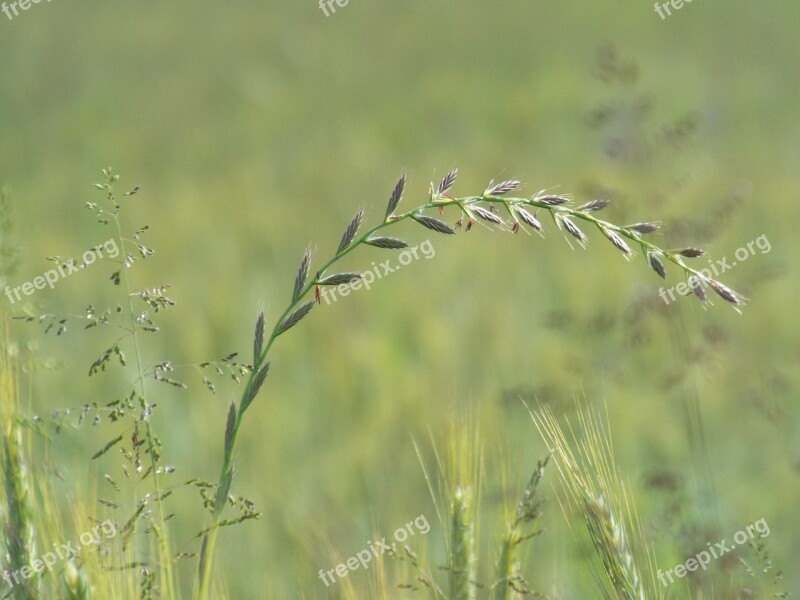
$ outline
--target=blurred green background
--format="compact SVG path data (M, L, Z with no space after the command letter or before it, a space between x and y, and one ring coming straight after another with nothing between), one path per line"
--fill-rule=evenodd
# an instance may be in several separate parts
M434 528L419 544L433 566L443 563L443 534L411 439L431 458L431 440L445 445L453 421L477 422L487 454L483 508L491 515L514 498L498 493L505 472L513 493L522 491L532 468L547 453L521 401L550 403L558 414L570 412L575 397L607 405L617 458L665 569L696 552L686 545L688 523L710 528L694 540L713 542L762 517L772 527L767 550L785 577L781 590L800 591L800 535L796 510L800 479L797 393L800 359L796 318L800 144L799 4L696 1L662 21L649 1L476 3L352 0L327 18L314 2L104 3L58 0L35 5L10 21L0 14L0 179L12 200L22 264L10 283L17 286L50 267L43 257L75 255L110 236L83 207L106 164L123 174L120 189L142 185L123 213L129 228L151 225L146 241L158 254L130 272L136 287L170 284L177 306L161 316L162 333L149 339L146 361L187 364L250 350L254 319L261 308L274 320L286 305L301 252L311 243L320 262L332 254L349 218L361 206L375 223L400 172L410 175L404 206L424 203L429 182L458 166L457 194L479 193L490 179L520 178L530 193L548 187L586 201L600 193L615 200L602 216L619 223L658 219L665 229L654 238L664 246L701 245L720 258L765 234L772 246L724 274L723 281L750 299L741 316L719 299L708 311L690 297L665 307L657 295L661 282L638 255L630 264L593 231L588 250L571 249L548 221L546 239L476 229L451 238L405 223L393 233L418 243L430 238L435 254L329 306L323 305L274 347L272 374L243 427L234 491L253 500L264 516L220 535L218 560L233 598L336 598L343 587L324 588L316 574L424 512ZM240 388L223 384L213 397L195 374L175 374L191 386L186 392L152 383L159 407L154 424L178 479L217 478L226 408ZM100 329L42 338L33 327L14 324L13 336L36 340L38 359L58 365L32 376L35 412L111 399L125 389L131 373L115 371L90 379L84 375L109 335ZM524 569L533 588L563 598L592 597L591 573L582 567L557 502L551 497L556 471L548 474L546 533L534 541ZM58 435L51 448L65 498L104 473L120 474L116 458L89 465L88 457L108 439L108 429L85 427ZM30 298L28 309L71 314L116 300L104 265L78 274ZM195 552L200 499L189 491L174 497L176 550ZM348 256L346 268L361 269L390 256L374 248ZM497 532L487 518L483 538L486 561ZM375 573L349 574L348 582L364 590Z

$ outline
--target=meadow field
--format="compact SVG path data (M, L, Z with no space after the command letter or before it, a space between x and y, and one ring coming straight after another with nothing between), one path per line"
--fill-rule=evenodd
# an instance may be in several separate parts
M0 598L552 598L774 598L800 594L800 325L793 315L798 294L800 131L800 4L688 0L663 19L647 0L477 3L435 2L286 2L103 4L80 0L22 3L0 15L0 303L3 484L0 488ZM684 271L680 262L722 283L682 297ZM374 234L404 240L409 249L360 244L360 235L383 223ZM71 540L76 550L38 571L32 562ZM58 265L96 255L72 273Z

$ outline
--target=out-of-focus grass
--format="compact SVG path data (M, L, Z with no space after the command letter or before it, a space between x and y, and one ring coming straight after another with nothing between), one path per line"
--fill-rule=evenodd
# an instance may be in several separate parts
M796 24L800 7L787 4L771 11L754 2L694 3L662 23L647 3L510 2L500 7L410 2L381 6L353 1L329 19L312 3L189 4L97 6L78 1L41 4L0 27L3 80L0 86L0 182L11 189L25 259L12 284L29 280L47 268L42 256L73 254L108 237L81 208L99 166L112 163L130 183L142 183L134 224L151 224L151 245L160 251L138 283L170 283L179 307L161 323L167 334L147 353L150 361L193 362L248 348L253 318L262 306L272 318L286 303L297 262L308 241L331 250L354 209L363 204L378 218L395 177L405 168L411 177L406 197L424 196L428 180L457 164L463 174L458 189L481 189L489 178L523 177L532 192L550 186L579 195L593 180L632 192L613 207L631 219L708 220L732 190L747 180L753 191L712 246L714 256L726 256L765 233L773 249L728 272L726 281L752 298L742 317L721 304L706 312L690 298L638 319L638 298L658 307L659 281L593 238L591 252L573 251L552 231L544 241L478 231L449 240L409 225L408 238L434 242L436 258L414 262L373 287L320 309L277 345L273 373L243 432L235 490L257 501L263 519L220 536L219 555L233 597L324 595L315 573L332 562L325 539L344 557L358 550L373 532L431 509L410 436L444 432L455 414L475 411L489 444L504 445L522 483L543 451L516 395L534 396L565 411L576 393L607 401L621 467L632 479L645 526L657 517L661 491L641 489L647 473L678 473L690 498L698 484L698 450L688 439L687 414L699 405L722 536L762 516L771 524L770 554L787 572L789 590L800 586L792 567L799 552L792 500L798 493L797 384L797 327L789 309L797 293L794 168L800 158ZM587 126L587 114L609 94L590 74L596 47L609 41L638 64L658 122L695 110L701 123L689 147L643 170L620 165L602 154L602 136ZM187 393L164 389L157 428L181 477L212 477L218 471L226 402L236 389L209 397L198 380ZM65 369L36 375L38 411L112 398L118 387L109 375L92 382L81 376L102 345L94 333L41 343L41 356L63 357ZM105 290L100 274L88 270L34 296L34 301L78 312ZM528 566L530 579L549 583L574 572L557 534L537 538L537 560ZM56 439L61 468L84 484L86 459L104 439L90 429ZM177 519L178 551L193 550L194 522ZM645 193L653 171L665 185L666 202ZM356 270L385 255L375 249L347 263ZM196 510L196 498L180 497L186 515ZM674 244L707 242L668 233Z

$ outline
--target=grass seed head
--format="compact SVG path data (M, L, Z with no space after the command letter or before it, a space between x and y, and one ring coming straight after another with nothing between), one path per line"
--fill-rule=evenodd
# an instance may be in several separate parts
M593 212L601 210L609 205L611 201L607 199L595 199L580 206L575 210L586 212Z
M622 228L624 229L642 234L652 233L658 230L660 226L654 223L646 222L641 222L625 226Z
M406 181L406 176L404 173L398 180L389 199L386 212L386 216L387 218L392 215L401 201Z
M448 191L453 185L458 175L458 169L455 168L450 171L447 174L442 180L437 188L436 196L440 196Z
M508 180L497 184L496 185L492 180L483 195L487 197L492 196L500 196L517 189L521 187L521 182L517 180Z
M405 241L389 237L376 237L365 240L366 244L379 248L388 249L400 249L407 248L409 245Z
M691 258L703 257L707 253L703 249L695 247L687 247L671 251L672 254L680 255L684 257Z

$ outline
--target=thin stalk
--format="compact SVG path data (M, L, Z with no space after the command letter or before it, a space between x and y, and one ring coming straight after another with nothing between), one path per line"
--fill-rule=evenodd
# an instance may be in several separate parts
M144 426L147 443L156 502L157 506L158 522L156 534L161 555L159 561L162 585L167 591L166 598L176 598L176 594L170 566L171 554L168 538L164 534L165 515L163 511L161 490L159 480L157 462L153 454L154 442L149 419L144 419ZM134 311L130 281L127 268L123 264L122 273L124 286L128 304L128 312L131 322L131 328L130 332L134 348L139 389L142 403L147 403L145 390L144 373L139 340L139 332ZM119 218L116 212L111 213L116 229L124 262L125 245ZM134 478L134 497L137 478ZM143 415L145 411L143 406Z
M704 253L700 249L690 248L668 251L642 238L642 234L659 229L656 225L648 223L621 226L596 218L590 213L606 206L607 202L575 208L564 205L568 200L561 196L508 197L505 193L519 188L519 181L509 181L487 189L482 195L456 198L447 194L458 172L451 170L436 190L431 186L429 202L398 215L394 211L402 195L405 178L400 179L391 198L385 219L358 236L354 234L351 241L325 262L313 277L303 282L277 320L259 353L254 356L253 367L239 403L226 430L225 450L209 526L204 531L199 564L197 589L200 600L209 599L213 555L218 531L223 522L221 518L233 476L233 462L239 433L246 411L263 381L259 374L276 339L286 331L285 322L295 312L312 289L321 284L327 271L343 258L364 244L378 232L412 218L426 217L423 211L456 207L468 221L467 230L475 219L480 218L501 227L513 224L512 232L521 229L514 209L538 209L550 213L559 228L564 228L584 245L586 236L565 218L575 218L594 225L619 249L628 257L633 253L620 239L624 238L641 248L652 268L664 278L665 274L658 258L662 256L682 269L687 276L692 276L711 285L718 294L733 305L741 304L741 298L733 291L689 266L683 261L682 256L699 256ZM496 205L504 206L512 218L512 222L506 222L487 208ZM438 222L446 230L435 229L441 233L455 233L448 224ZM695 290L701 301L705 299L704 292ZM650 257L655 257L655 265Z

